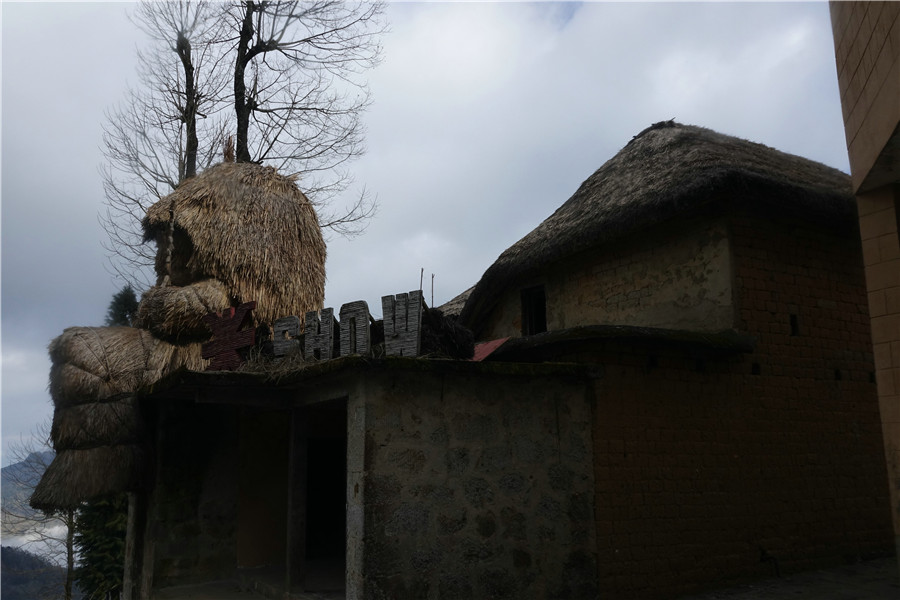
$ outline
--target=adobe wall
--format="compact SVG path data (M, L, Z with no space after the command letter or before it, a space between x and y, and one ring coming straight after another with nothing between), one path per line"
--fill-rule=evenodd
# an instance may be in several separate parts
M739 328L758 338L754 353L727 358L694 357L609 343L592 355L567 357L604 363L604 377L596 381L594 427L599 596L622 598L666 598L698 589L889 554L892 550L890 516L866 308L858 241L814 233L797 223L780 223L748 217L732 221Z
M365 424L365 441L349 439L350 499L348 540L362 540L361 557L352 553L349 598L476 598L596 598L596 567L590 408L583 379L541 375L540 367L519 365L520 374L504 374L489 365L463 365L475 368L443 373L428 361L422 368L381 370L365 382L366 395L352 396L348 408L351 423ZM364 470L357 462L364 451ZM354 576L364 589L354 589ZM353 523L365 531L353 533Z
M544 284L547 304L547 328L551 331L584 325L611 324L709 331L731 328L734 324L729 241L723 222L708 221L655 228L629 240L574 257L545 269L541 274L506 293L492 313L487 325L478 337L483 340L521 336L521 306L520 289Z

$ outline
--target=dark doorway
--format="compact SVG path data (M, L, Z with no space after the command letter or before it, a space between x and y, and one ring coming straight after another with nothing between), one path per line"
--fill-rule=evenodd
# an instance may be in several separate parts
M331 591L344 590L345 582L347 469L347 418L346 403L342 401L307 408L308 441L307 445L306 518L306 539L305 543L306 571L304 589L311 591Z
M283 571L286 542L284 533L287 526L288 450L290 427L290 415L285 411L256 411L242 410L240 428L238 482L237 564L239 568L270 571L274 573Z

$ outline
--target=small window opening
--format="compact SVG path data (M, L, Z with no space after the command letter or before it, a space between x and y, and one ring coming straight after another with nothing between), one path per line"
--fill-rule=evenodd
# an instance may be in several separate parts
M794 314L790 314L790 326L791 336L798 336L800 335L799 331L799 327L798 316Z
M538 334L547 331L546 307L546 301L544 285L524 289L521 293L522 313L522 336Z
M761 367L759 363L752 363L751 368L751 374L754 375L760 375L761 373Z
M352 316L349 320L349 354L357 354L357 337L356 318Z
M834 369L834 378L836 381L840 381L843 379L841 370L839 369Z
M702 373L706 372L706 361L702 358L696 358L695 361L695 371Z
M658 357L655 355L650 355L647 360L647 369L650 370L654 369L658 367Z

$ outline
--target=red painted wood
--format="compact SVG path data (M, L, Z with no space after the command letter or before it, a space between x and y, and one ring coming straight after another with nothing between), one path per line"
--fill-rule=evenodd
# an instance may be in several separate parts
M226 370L234 370L244 362L238 350L250 347L255 343L255 331L252 327L248 329L242 329L250 319L250 313L256 306L256 301L242 304L236 308L228 308L220 314L210 313L202 318L209 325L212 331L213 339L202 346L202 357L211 361L206 371Z

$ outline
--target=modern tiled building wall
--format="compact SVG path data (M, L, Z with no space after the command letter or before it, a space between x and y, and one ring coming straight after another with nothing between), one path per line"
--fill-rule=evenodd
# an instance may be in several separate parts
M831 11L838 79L853 181L856 189L870 189L886 182L885 177L891 177L878 171L877 162L893 136L900 118L900 63L897 59L900 54L900 2L831 2Z
M900 175L900 2L830 2L837 71L851 172L859 208L859 224L864 256L875 363L893 510L895 538L900 549L900 241L898 237L897 200Z

